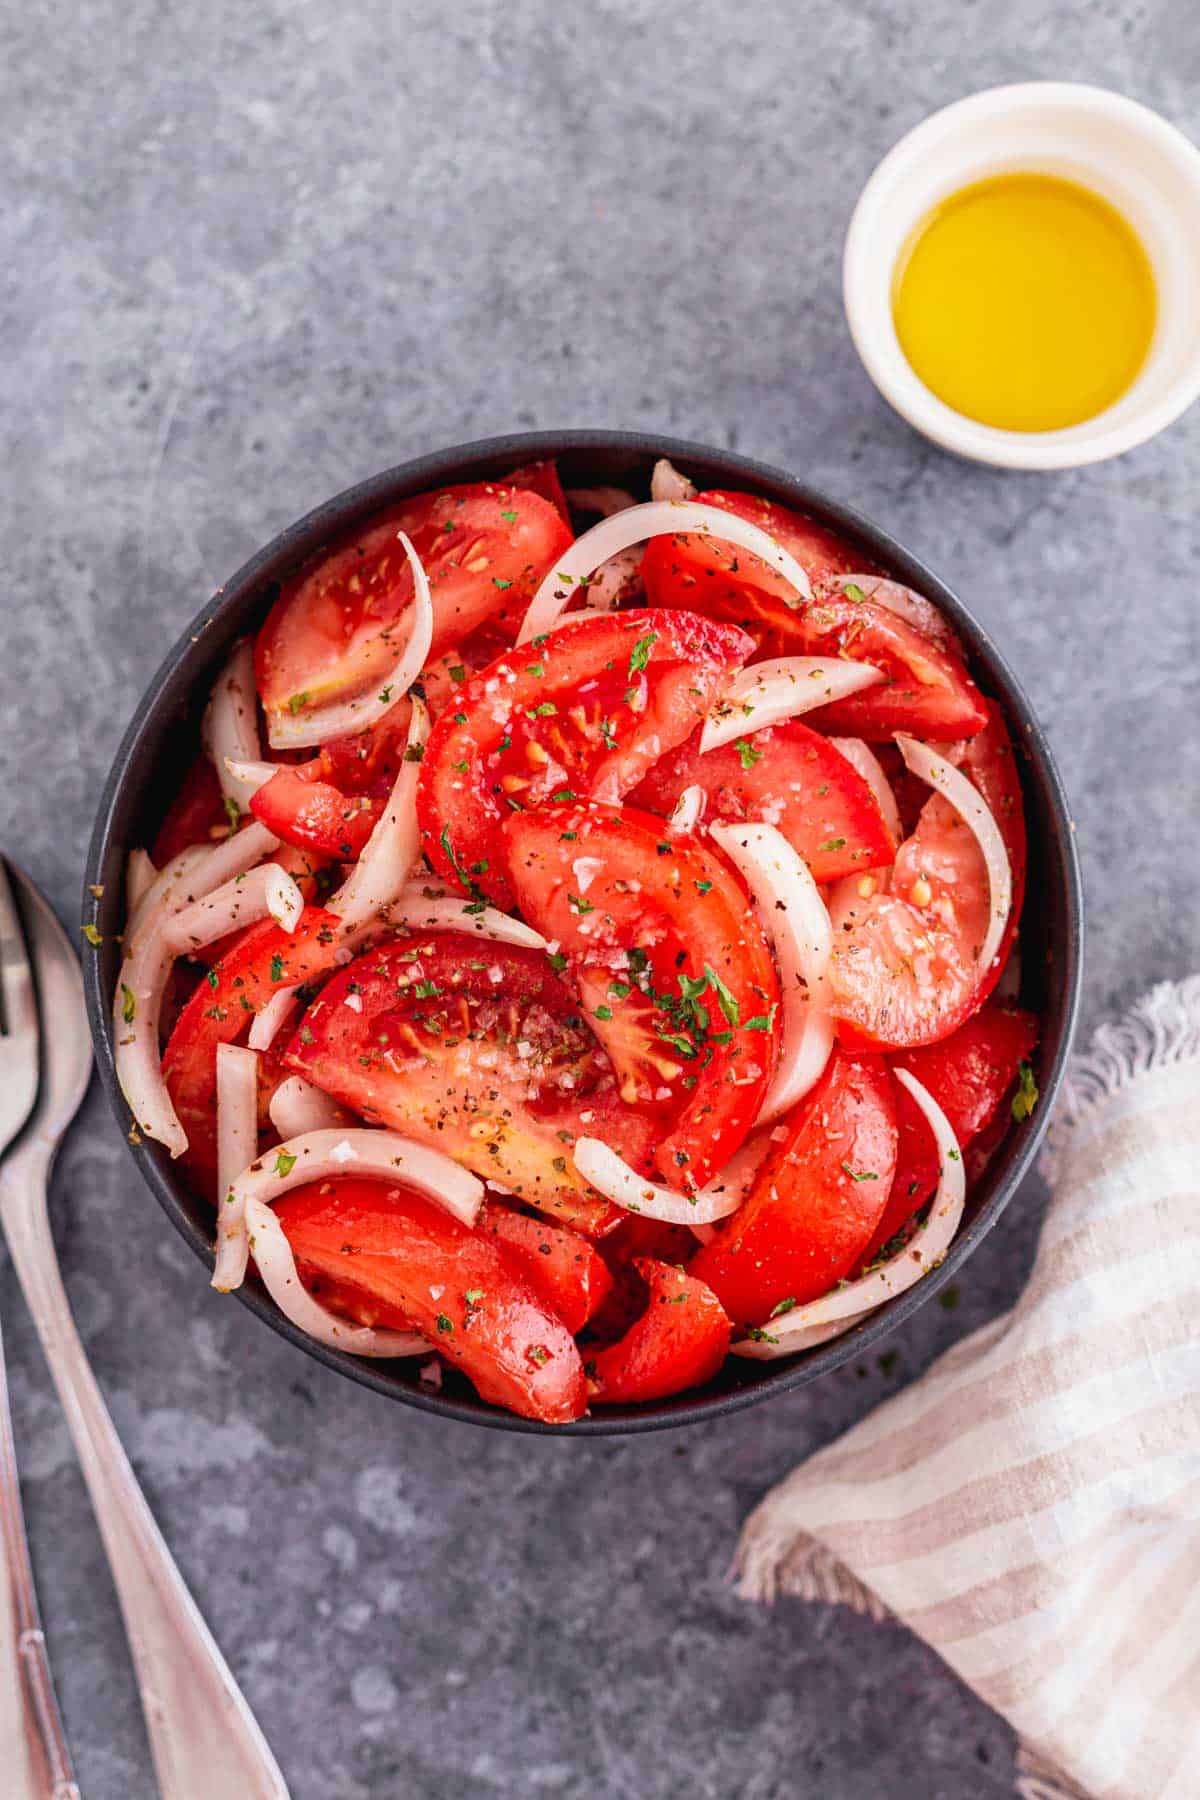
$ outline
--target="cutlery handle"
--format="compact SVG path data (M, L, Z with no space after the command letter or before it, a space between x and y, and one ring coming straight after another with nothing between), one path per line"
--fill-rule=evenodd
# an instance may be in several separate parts
M0 1342L0 1744L4 1744L8 1761L5 1778L11 1800L80 1800L58 1706L41 1626L21 1504L18 1470L12 1434L2 1342Z
M72 1319L50 1230L45 1194L51 1154L36 1142L7 1162L0 1174L0 1201L7 1241L57 1387L91 1497L121 1605L140 1691L158 1784L163 1800L195 1800L198 1795L238 1796L238 1800L288 1800L288 1790L269 1747L169 1553L115 1431Z

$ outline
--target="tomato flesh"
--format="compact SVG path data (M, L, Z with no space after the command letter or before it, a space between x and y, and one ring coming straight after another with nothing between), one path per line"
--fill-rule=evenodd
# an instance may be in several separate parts
M555 801L595 797L614 802L636 785L657 758L689 736L752 646L745 633L679 613L641 612L588 617L505 654L465 684L455 707L442 713L426 747L417 796L423 848L438 872L506 908L513 904L512 889L493 855L494 839L506 817Z
M819 1083L786 1118L742 1206L692 1260L690 1272L709 1285L729 1315L741 1324L759 1325L776 1310L820 1297L857 1264L872 1237L888 1199L897 1161L898 1138L894 1085L881 1058L835 1052Z
M630 796L631 803L668 818L684 789L698 784L707 796L704 822L758 820L775 825L806 862L815 880L824 884L859 871L887 866L894 858L895 846L877 802L867 783L830 741L797 719L751 733L744 739L701 754L699 731L658 763Z
M581 1019L578 1001L540 951L491 943L463 933L439 932L394 941L360 956L325 985L289 1043L284 1058L288 1067L360 1113L370 1123L382 1123L447 1154L489 1181L563 1222L595 1235L615 1225L618 1213L588 1188L575 1171L570 1154L577 1136L594 1130L601 1136L625 1134L643 1158L655 1134L653 1118L621 1105L611 1064Z
M1012 905L1004 936L989 970L980 972L978 958L990 919L990 889L985 861L975 836L947 800L934 792L922 808L915 832L899 847L888 890L867 900L835 942L828 974L843 1040L880 1048L910 1048L946 1037L985 1000L999 978L1016 930L1024 895L1026 847L1021 790L1011 744L999 709L989 701L986 728L968 742L958 765L990 807L1008 852L1012 881Z
M568 1329L513 1268L496 1239L468 1228L432 1200L380 1181L345 1177L306 1185L283 1197L274 1209L296 1256L312 1272L351 1282L400 1315L468 1376L483 1398L530 1418L560 1424L582 1416L588 1399L580 1354Z
M643 1257L636 1267L650 1289L647 1308L619 1341L590 1355L585 1365L590 1396L596 1404L630 1404L658 1399L705 1384L717 1373L727 1353L732 1324L711 1288L685 1270Z
M368 691L396 665L404 640L404 615L413 600L413 576L396 534L404 529L420 557L429 580L434 612L433 658L505 609L527 604L547 572L572 540L572 533L551 502L525 488L475 483L417 496L367 524L349 542L322 557L285 585L256 640L255 663L258 690L269 721Z
M709 490L698 499L757 524L787 548L811 577L813 601L803 603L786 580L754 554L710 537L682 534L650 540L641 568L650 605L688 607L712 617L732 620L754 633L761 655L837 655L881 667L885 681L811 715L812 722L853 735L886 739L898 731L937 741L961 738L983 728L981 697L958 656L934 643L879 602L846 596L836 578L842 573L865 572L861 554L792 509L742 493Z
M896 1053L889 1061L893 1067L903 1068L919 1080L943 1110L963 1152L989 1127L1017 1076L1019 1064L1031 1054L1038 1037L1038 1019L1029 1012L989 1004L976 1013L947 1038L928 1046ZM935 1192L941 1171L935 1138L922 1111L908 1091L896 1084L899 1140L897 1167L884 1212L861 1261L870 1264Z
M223 802L220 784L211 760L204 752L194 758L162 821L151 849L152 859L159 870L181 851L194 845L208 845L228 834L229 822Z
M490 1200L483 1210L475 1229L497 1241L505 1257L547 1306L559 1316L573 1335L579 1332L605 1302L614 1282L604 1259L586 1236Z
M571 524L569 508L554 459L525 464L506 476L502 485L526 490L540 495L552 505L567 525Z
M198 984L183 1009L166 1045L162 1066L168 1092L188 1138L187 1166L214 1199L216 1160L216 1051L219 1043L236 1043L248 1030L254 1015L279 989L307 981L333 965L339 919L318 907L306 907L294 934L287 933L270 918L246 928Z
M559 947L579 992L587 1021L609 1054L630 1108L655 1108L661 1121L652 1161L674 1188L702 1187L743 1141L762 1105L778 1056L778 982L768 942L730 865L694 841L665 835L661 822L627 807L548 806L513 816L502 831L507 870L524 916ZM639 1147L619 1123L609 1141L634 1165Z

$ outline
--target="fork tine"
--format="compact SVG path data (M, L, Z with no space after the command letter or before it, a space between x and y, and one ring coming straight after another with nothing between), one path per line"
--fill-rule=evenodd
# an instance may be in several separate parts
M0 856L0 1031L11 1037L28 1037L36 1042L37 1014L31 969L24 934L16 907L3 858Z

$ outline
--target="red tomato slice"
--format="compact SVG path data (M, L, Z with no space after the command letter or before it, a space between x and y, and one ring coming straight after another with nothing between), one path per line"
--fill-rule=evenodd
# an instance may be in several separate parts
M429 577L434 609L433 658L508 606L526 604L573 536L550 502L522 488L477 483L418 496L364 526L352 540L321 558L285 585L255 643L256 681L268 719L367 691L385 678L398 660L404 632L397 625L413 599L413 577L395 534L402 529L409 535Z
M524 465L505 477L502 485L519 488L539 494L551 504L567 524L571 524L569 509L555 463L552 459Z
M278 1201L275 1210L295 1255L307 1268L343 1281L350 1269L354 1285L404 1317L472 1381L482 1398L526 1417L557 1423L578 1419L586 1408L586 1386L579 1352L568 1329L518 1274L495 1239L470 1229L431 1200L380 1181L345 1177L302 1186Z
M333 965L339 919L319 907L306 907L296 932L290 935L269 918L247 928L198 984L181 1013L164 1051L163 1070L169 1094L189 1140L185 1163L213 1198L216 1164L216 1045L237 1042L248 1030L252 1017L282 987L302 983Z
M699 784L707 795L705 822L759 820L776 826L804 859L816 881L826 883L861 870L883 867L893 861L895 846L870 787L833 744L798 720L790 720L701 755L699 732L659 762L629 797L632 803L667 818L686 787Z
M943 1109L963 1151L990 1125L1017 1076L1020 1061L1027 1059L1038 1039L1038 1021L1032 1013L993 1005L984 1007L949 1037L929 1046L898 1052L889 1062L915 1076ZM884 1212L862 1259L868 1265L933 1195L939 1179L939 1156L927 1119L908 1092L896 1084L900 1150L897 1167Z
M767 940L730 865L694 841L666 837L660 822L630 809L553 805L514 815L503 829L505 862L523 914L559 949L579 989L587 1020L612 1059L626 1100L661 1114L653 1157L659 1171L677 1189L702 1187L743 1141L762 1105L778 1056L778 982ZM624 1125L611 1135L595 1130L636 1166L640 1148Z
M152 859L159 870L182 850L196 844L207 845L229 834L229 820L223 802L220 784L210 758L202 752L194 758L160 826L151 850Z
M620 1133L644 1157L654 1136L654 1120L620 1104L613 1068L579 1016L579 1003L542 952L492 943L460 933L442 932L392 942L353 961L325 986L286 1049L285 1064L363 1115L434 1147L541 1211L595 1235L612 1226L620 1215L589 1190L574 1170L570 1152L577 1135Z
M776 1311L820 1297L857 1265L886 1205L896 1166L898 1142L895 1087L881 1058L851 1056L836 1050L820 1082L783 1121L784 1133L773 1145L743 1205L694 1258L689 1271L710 1286L729 1315L741 1324L762 1324Z
M705 1384L717 1373L727 1353L732 1324L710 1288L684 1270L646 1258L637 1260L637 1269L650 1288L647 1309L619 1341L594 1353L585 1365L590 1396L596 1404L630 1404L663 1398Z
M762 560L737 547L695 535L654 538L648 546L641 569L650 605L686 607L740 624L755 634L761 654L841 656L873 664L884 670L885 682L810 715L815 724L868 738L888 738L899 731L934 740L954 740L980 730L985 722L980 696L959 657L935 644L879 602L848 597L834 579L838 573L865 572L861 555L799 513L751 495L711 490L698 496L702 502L725 509L762 527L788 549L808 572L814 588L813 602L800 602L791 586Z
M281 768L251 797L250 810L282 841L331 859L350 861L358 859L384 807L384 800L363 795L347 795L330 783L311 779L303 773L304 765L298 768Z
M550 1309L560 1317L574 1336L603 1304L614 1283L605 1261L590 1241L578 1233L490 1200L482 1211L476 1230L495 1239L508 1262Z
M513 903L512 889L492 853L496 833L511 811L593 796L614 801L636 784L659 756L688 737L752 646L744 633L684 614L641 612L590 617L506 653L462 687L455 710L442 713L426 747L417 795L423 849L439 873L509 909Z
M881 1048L908 1048L944 1039L987 998L1003 968L1018 922L1024 894L1026 847L1021 790L1011 743L999 709L988 701L986 729L968 741L958 766L985 799L1004 838L1012 873L1013 902L1005 934L991 968L981 976L977 961L990 918L990 893L985 861L974 835L946 800L934 793L922 809L915 833L899 847L888 891L867 901L847 930L836 937L829 975L843 1040Z

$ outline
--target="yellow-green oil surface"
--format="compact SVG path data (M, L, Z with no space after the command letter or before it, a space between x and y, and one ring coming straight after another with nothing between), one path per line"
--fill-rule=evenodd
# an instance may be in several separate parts
M1117 400L1131 385L1146 358L1155 328L1156 296L1152 266L1140 238L1113 205L1084 186L1057 176L1030 172L1001 175L970 184L944 200L915 228L897 262L892 289L893 316L900 343L917 376L943 401L960 414L993 427L1026 432L1057 430L1090 419Z

